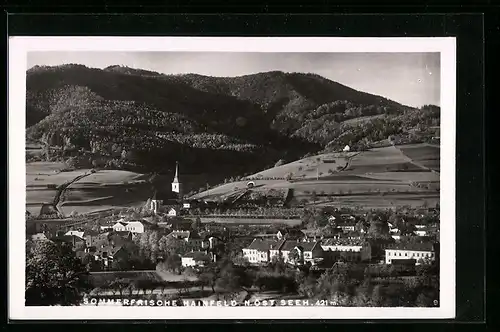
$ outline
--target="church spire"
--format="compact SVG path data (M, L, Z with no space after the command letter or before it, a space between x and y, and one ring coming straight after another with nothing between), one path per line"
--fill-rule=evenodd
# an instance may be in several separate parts
M176 161L176 167L175 174L173 182L176 183L180 182L179 181L178 176L178 161Z
M179 177L178 162L176 162L176 169L174 178L172 184L172 192L175 192L178 193L181 197L182 193L181 184L179 181Z

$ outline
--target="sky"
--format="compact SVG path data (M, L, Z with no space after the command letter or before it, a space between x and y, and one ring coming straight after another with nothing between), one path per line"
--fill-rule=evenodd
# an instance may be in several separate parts
M269 71L314 73L358 90L382 96L409 106L419 107L426 104L440 105L440 53L285 53L179 52L90 52L86 51L60 52L51 51L49 52L28 52L28 68L38 65L58 65L72 63L81 64L94 68L104 68L111 65L118 65L170 74L194 73L213 76L238 76Z

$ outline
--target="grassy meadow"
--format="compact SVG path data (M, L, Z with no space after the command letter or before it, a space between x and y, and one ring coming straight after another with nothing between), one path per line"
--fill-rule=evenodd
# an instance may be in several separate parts
M82 169L71 171L60 171L66 168L65 163L49 162L34 162L26 164L26 210L34 215L38 214L43 203L52 203L57 193L57 187L72 180L81 175L89 174L68 186L61 196L60 207L65 216L74 212L80 214L106 210L114 208L121 208L142 205L151 195L151 186L146 183L144 175L132 172L117 170L99 170L94 173L90 173L90 169Z
M439 200L439 174L435 171L439 161L439 148L424 144L390 146L373 149L361 152L346 152L330 153L313 156L269 169L250 176L245 180L221 185L194 195L192 198L211 199L228 195L244 190L247 186L248 178L255 182L254 191L266 192L272 189L294 189L294 196L298 200L310 199L313 195L322 196L319 200L325 205L346 206L369 208L390 208L403 205L420 206L425 205L434 206Z

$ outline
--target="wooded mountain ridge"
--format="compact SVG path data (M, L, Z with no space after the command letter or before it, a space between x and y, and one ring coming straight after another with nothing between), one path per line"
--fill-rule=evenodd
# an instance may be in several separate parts
M325 149L336 149L346 144L365 146L393 135L425 130L422 126L439 126L439 107L429 106L418 109L406 106L382 97L358 91L315 74L287 73L277 71L234 77L212 77L195 74L167 75L150 71L119 66L111 66L104 69L89 68L78 63L58 66L35 66L27 71L26 123L28 140L40 141L52 148L50 158L80 158L83 151L87 151L91 159L97 158L110 167L121 167L133 165L153 171L168 169L179 159L192 173L212 167L218 170L225 167L240 172L258 170L280 159L291 160L299 158L306 153L316 152Z

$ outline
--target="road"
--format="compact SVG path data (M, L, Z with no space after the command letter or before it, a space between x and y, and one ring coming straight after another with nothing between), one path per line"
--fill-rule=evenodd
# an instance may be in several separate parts
M71 180L66 182L59 186L58 186L56 194L53 203L54 206L61 215L62 216L64 216L64 212L63 214L61 207L60 209L60 203L61 197L66 189L72 184L77 181L93 173L89 172L91 171L88 172L80 175Z

